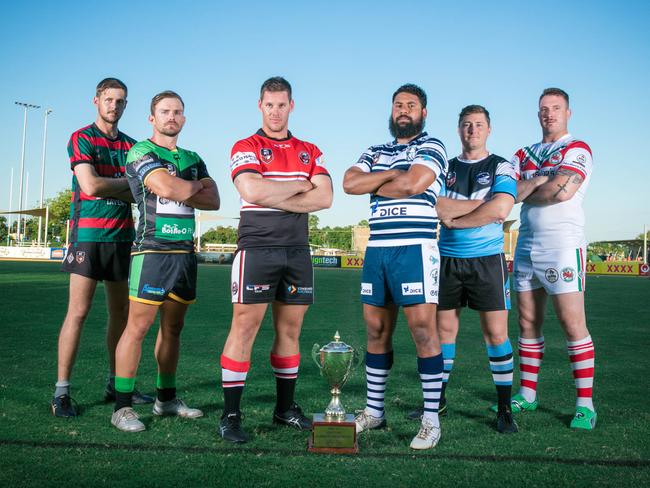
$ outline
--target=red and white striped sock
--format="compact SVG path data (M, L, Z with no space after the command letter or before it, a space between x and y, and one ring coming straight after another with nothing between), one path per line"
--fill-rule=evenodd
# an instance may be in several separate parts
M233 360L222 354L220 362L222 369L222 385L224 397L224 409L226 413L240 412L240 403L247 375L250 368L250 361L242 362Z
M519 393L529 402L535 401L539 372L542 363L544 352L544 336L538 338L528 339L520 337L518 341L519 353L520 385Z
M294 404L294 396L295 386L298 375L300 360L300 354L289 356L281 356L271 353L270 358L271 365L276 379L276 410L280 413L287 411Z
M592 393L594 373L595 351L593 343L589 334L586 338L576 341L567 341L567 349L575 382L577 398L576 401L576 406L586 407L593 411L594 409L592 398Z

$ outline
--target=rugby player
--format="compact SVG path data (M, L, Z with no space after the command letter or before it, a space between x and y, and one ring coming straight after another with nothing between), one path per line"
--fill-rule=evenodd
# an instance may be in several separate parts
M565 334L567 349L575 382L577 397L575 414L570 423L571 428L591 430L595 428L597 416L592 399L594 368L594 346L587 327L584 307L586 239L584 233L585 218L582 205L592 172L592 155L590 147L584 142L573 137L568 131L568 122L571 116L568 93L558 88L546 88L540 96L538 116L542 131L542 141L518 150L512 159L520 180L517 185L518 201L522 201L521 222L514 263L514 279L518 302L520 334L519 347L521 381L519 393L512 398L512 412L535 410L538 406L537 383L545 346L542 330L547 300L550 295L555 312Z
M241 197L241 209L237 252L233 263L231 285L233 312L231 327L221 357L224 408L218 432L224 440L237 443L247 442L247 435L242 428L240 405L254 341L268 306L271 302L275 335L270 354L270 363L276 379L276 403L272 422L305 430L311 429L311 423L293 399L300 361L299 339L303 318L314 297L313 273L308 238L308 213L331 207L333 195L330 176L325 168L321 151L313 144L297 139L288 129L289 116L294 107L291 86L283 77L272 77L262 84L258 106L262 114L262 128L253 135L234 144L231 154L231 177Z
M503 250L503 223L514 205L517 194L515 173L510 162L488 151L486 144L491 128L489 112L481 105L469 105L462 109L459 116L458 129L462 147L461 155L450 160L446 181L445 196L438 199L436 207L443 226L440 233L439 247L441 256L440 293L437 314L437 320L444 365L440 413L446 411L445 390L454 362L457 337L462 309L467 306L478 311L490 366L498 397L497 431L503 433L517 433L517 426L511 415L510 403L513 371L513 352L508 336L508 311L510 307L510 291L508 271ZM465 215L453 217L467 209L476 200L481 204Z
M357 433L386 426L384 403L386 383L393 361L392 339L399 306L402 306L416 348L418 369L422 383L424 406L421 427L409 446L414 449L433 448L441 438L438 413L443 367L443 362L436 324L436 306L438 298L439 253L436 240L438 221L435 205L447 171L446 151L442 142L423 131L427 114L427 96L421 88L411 83L397 89L393 95L389 129L395 140L389 143L372 146L363 153L357 163L345 172L343 187L346 193L355 195L370 194L370 236L364 261L360 293L367 330L366 374L367 378L367 405L355 419Z
M98 280L104 282L108 315L106 340L109 360L110 374L105 393L106 401L114 400L115 348L127 321L128 307L128 277L129 255L134 236L133 223L130 204L133 200L124 172L127 152L136 141L117 129L118 123L127 105L127 86L117 78L107 78L99 82L93 102L97 109L96 122L73 132L68 145L68 152L73 173L70 209L70 243L61 270L70 274L68 309L58 338L58 377L51 403L52 413L58 417L74 417L78 413L70 396L70 378L80 340L82 329L91 307ZM153 398L134 390L134 403L152 403Z
M129 295L130 305L127 325L116 348L116 400L111 422L117 429L129 432L143 431L145 427L132 407L132 394L144 339L160 309L160 325L155 346L155 356L158 364L157 385L157 397L152 410L155 415L174 415L187 418L196 418L203 415L201 410L189 407L176 396L176 373L180 349L180 336L188 306L195 301L196 293L197 261L194 252L193 236L195 228L194 209L217 210L220 203L216 184L209 176L204 162L197 153L177 147L177 140L185 122L183 101L176 92L164 91L154 96L151 102L149 121L153 127L153 137L135 144L128 154L126 174L140 214L136 238L132 248L129 278Z

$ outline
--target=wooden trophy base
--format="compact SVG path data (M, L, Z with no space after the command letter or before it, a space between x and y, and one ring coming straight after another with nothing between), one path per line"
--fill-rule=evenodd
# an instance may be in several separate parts
M348 414L341 418L329 417L322 413L313 415L313 424L311 435L309 439L308 451L318 453L347 454L354 454L358 453L358 448L354 415Z

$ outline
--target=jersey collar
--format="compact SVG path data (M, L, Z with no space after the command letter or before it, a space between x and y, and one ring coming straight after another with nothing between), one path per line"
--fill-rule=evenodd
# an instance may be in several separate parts
M290 140L293 136L292 134L289 130L286 138L274 138L269 136L260 128L256 133L256 135L275 141L285 141Z

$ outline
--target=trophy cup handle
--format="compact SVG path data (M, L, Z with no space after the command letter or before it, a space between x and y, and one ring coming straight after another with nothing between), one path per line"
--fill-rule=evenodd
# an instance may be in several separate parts
M320 371L321 368L322 370L322 366L320 362L320 348L321 348L318 344L314 344L311 352L312 358L318 367Z
M353 371L357 369L362 362L365 354L364 355L365 352L363 348L357 348L355 349L354 350L353 357L351 370Z

